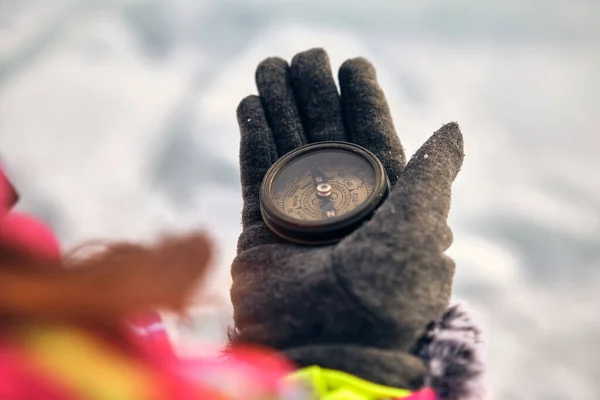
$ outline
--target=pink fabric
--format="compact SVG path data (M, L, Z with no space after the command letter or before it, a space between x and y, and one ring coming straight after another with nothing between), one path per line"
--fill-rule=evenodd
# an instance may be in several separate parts
M266 349L238 348L231 352L230 357L224 358L183 359L171 364L174 373L189 382L194 382L205 388L211 388L220 393L227 394L232 399L246 399L248 394L252 394L251 398L274 398L267 393L275 393L285 391L282 379L294 371L293 365L280 355ZM288 390L292 390L292 386L288 384ZM299 399L304 397L294 397Z
M402 400L437 400L436 393L430 388L426 388L412 394L411 396L403 398Z
M9 212L0 218L0 243L5 246L30 254L38 258L48 258L55 259L60 258L61 253L58 242L52 231L42 222L28 215L16 212Z
M43 373L33 370L23 355L19 352L17 348L0 339L0 399L29 400L72 400L73 396L62 386L50 380Z
M156 394L156 399L182 400L211 399L228 400L241 399L279 399L282 390L281 379L292 371L292 366L282 357L269 351L250 349L235 349L228 359L210 358L202 358L190 360L181 360L174 358L165 358L163 354L154 353L151 349L141 348L139 352L134 349L126 353L133 360L142 361L145 366L140 372L149 373L155 376L152 386L147 388L148 392ZM70 400L81 399L81 393L75 395L64 385L60 374L53 377L46 370L38 369L29 357L28 349L0 335L0 399L25 400ZM85 348L80 348L73 351L86 352ZM106 381L100 381L96 384L111 384ZM73 366L86 369L88 365Z
M147 314L130 317L128 321L129 326L134 336L134 340L143 348L151 351L155 354L170 358L175 357L175 352L173 348L165 326L158 312L148 312Z
M60 258L60 247L58 241L53 233L45 224L31 216L21 213L10 211L18 199L18 194L2 170L0 165L0 243L5 246L21 251L40 258Z

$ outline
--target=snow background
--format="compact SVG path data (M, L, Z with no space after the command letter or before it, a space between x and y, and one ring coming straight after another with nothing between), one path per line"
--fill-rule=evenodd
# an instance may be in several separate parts
M361 55L373 61L392 107L396 124L409 155L446 121L458 120L464 132L467 157L455 185L451 221L456 240L449 253L457 261L456 296L471 302L488 328L491 379L496 399L566 399L591 400L600 398L600 176L600 136L594 123L600 108L600 3L596 0L540 0L493 2L488 0L430 1L282 1L0 0L0 156L23 197L19 208L38 214L55 228L66 248L96 238L147 240L163 232L199 227L212 231L220 249L206 295L192 311L191 322L169 317L169 328L184 352L207 339L223 341L223 329L230 321L228 269L240 229L241 204L237 162L238 138L235 111L239 99L255 91L253 79L256 64L270 55L290 58L296 53L316 46L327 49L335 71L345 59Z

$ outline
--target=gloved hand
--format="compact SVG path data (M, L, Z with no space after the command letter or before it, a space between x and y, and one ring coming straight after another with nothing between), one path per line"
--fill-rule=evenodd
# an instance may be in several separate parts
M240 103L237 112L241 135L240 159L243 201L243 230L238 243L238 253L232 265L233 284L231 290L235 327L230 333L231 342L255 343L280 350L301 366L315 365L344 371L374 382L390 386L414 389L424 384L425 364L412 353L428 324L442 316L449 306L454 270L454 262L443 254L454 239L447 223L452 183L460 169L464 155L462 135L456 122L443 126L419 149L406 165L402 146L394 128L386 100L377 82L374 68L367 60L359 58L346 61L339 70L340 95L337 90L326 53L319 48L295 55L290 66L280 58L268 58L257 67L256 78L259 96L248 96ZM260 217L259 189L266 171L280 157L301 145L325 140L349 141L367 148L377 156L385 167L393 188L389 196L369 221L335 245L314 247L289 243L272 233Z

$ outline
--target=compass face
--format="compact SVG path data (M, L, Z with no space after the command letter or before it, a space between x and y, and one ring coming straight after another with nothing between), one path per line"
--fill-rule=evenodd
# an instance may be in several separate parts
M334 242L349 233L367 219L386 197L389 191L389 181L382 165L373 153L357 145L345 142L319 142L298 148L279 159L266 173L261 188L260 197L261 213L266 224L275 233L284 238L294 242L306 244L320 244Z
M362 157L350 152L339 150L324 150L307 154L292 161L275 176L271 190L272 199L276 208L290 218L302 221L320 221L340 218L367 202L372 193L376 181L375 172L371 164Z

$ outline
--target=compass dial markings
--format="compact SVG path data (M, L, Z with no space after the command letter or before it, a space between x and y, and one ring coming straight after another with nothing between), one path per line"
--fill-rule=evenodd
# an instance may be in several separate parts
M343 161L339 160L335 164L330 162L318 168L313 166L296 172L295 176L282 184L279 190L275 191L273 199L277 208L284 212L288 216L302 220L322 220L339 216L348 213L366 201L371 194L375 179L373 172L350 167L343 165ZM320 198L315 183L319 183L315 176L320 177L331 186L330 195L327 200Z

